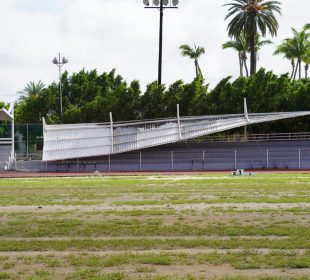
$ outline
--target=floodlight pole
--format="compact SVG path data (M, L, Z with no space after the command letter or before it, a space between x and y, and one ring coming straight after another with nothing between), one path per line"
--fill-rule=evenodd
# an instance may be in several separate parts
M163 43L163 23L164 9L176 9L179 7L171 5L171 1L170 4L170 6L164 6L163 1L165 0L160 0L160 2L159 7L155 6L149 6L149 4L144 8L153 9L159 9L160 15L159 37L159 51L158 70L158 85L160 86L162 83L162 61Z
M53 60L53 64L54 64L58 67L59 73L59 86L60 104L60 111L61 123L63 123L63 109L62 92L62 85L61 81L62 73L62 66L67 63L68 63L68 61L65 57L61 57L61 53L58 53L58 58L55 57Z
M162 54L163 36L163 0L160 0L160 21L159 38L159 54L158 71L158 85L160 86L162 83Z

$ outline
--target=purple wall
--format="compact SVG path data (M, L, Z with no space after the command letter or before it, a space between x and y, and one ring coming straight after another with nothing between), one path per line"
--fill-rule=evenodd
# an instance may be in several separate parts
M256 169L310 169L310 141L302 141L298 142L290 141L285 142L259 142L229 143L211 142L195 144L193 143L179 143L122 154L93 158L73 160L60 162L23 161L17 162L17 169L22 170L30 170L56 172L93 172L97 170L102 172L125 171L192 171L215 170Z

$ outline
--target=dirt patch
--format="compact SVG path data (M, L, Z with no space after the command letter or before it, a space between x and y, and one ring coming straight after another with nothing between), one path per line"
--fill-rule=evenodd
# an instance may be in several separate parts
M244 276L260 277L262 276L277 277L286 276L284 277L295 276L310 276L310 269L251 269L243 270L235 269L227 265L218 266L214 266L207 264L202 265L194 265L188 266L184 265L160 266L152 266L157 272L146 274L149 275L160 273L160 275L178 275L179 277L186 276L189 274L193 275L197 277L201 276L212 277ZM131 270L133 268L126 267L125 271ZM128 275L136 275L131 273ZM136 274L137 276L142 274Z
M211 204L201 203L199 204L183 204L156 205L141 205L136 206L126 205L119 206L107 205L87 205L65 206L61 205L49 206L42 206L39 209L38 205L29 205L25 206L21 205L5 206L0 206L0 212L35 212L37 211L45 213L53 212L76 211L90 212L97 211L126 211L156 209L164 208L168 209L177 210L206 210L212 208L218 208L227 209L232 208L236 210L257 210L272 209L276 210L298 208L310 208L310 203L217 203Z
M12 251L8 252L0 252L0 256L10 257L25 256L38 256L42 255L45 256L52 255L60 257L68 256L73 254L90 254L98 256L105 256L110 255L131 253L132 254L208 254L212 253L225 254L237 253L244 252L244 249L210 249L191 248L187 249L178 249L164 250L160 249L140 250L124 250L102 251L89 251L85 250L81 251L77 250L59 251L36 251L16 252ZM269 254L273 252L277 252L280 250L265 248L259 249L251 250L251 252L260 254L265 255ZM303 255L308 251L305 249L292 249L290 250L281 250L282 253L290 254L293 253L297 255Z
M90 173L86 173L54 172L56 173L50 172L0 172L0 178L28 178L49 177L82 177L115 176L146 176L144 175L152 176L156 175L157 176L161 176L166 175L164 176L175 175L192 175L221 174L225 174L229 175L231 170L222 171L191 171L169 172L110 172L100 172L100 174ZM289 170L285 169L283 170L278 169L274 170L247 170L247 172L253 172L257 174L310 174L310 170Z
M236 237L228 236L179 236L172 237L168 236L155 236L145 237L125 236L109 237L111 236L91 237L76 237L38 237L22 238L8 237L0 238L0 240L9 241L60 241L83 240L121 240L119 239L126 240L183 240L212 240L216 241L218 240L222 241L235 240L285 240L289 239L289 236L240 236Z

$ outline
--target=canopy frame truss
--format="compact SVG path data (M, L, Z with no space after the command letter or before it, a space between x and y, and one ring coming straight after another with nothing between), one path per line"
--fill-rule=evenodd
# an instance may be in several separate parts
M109 155L127 152L177 142L232 129L249 125L254 124L310 115L310 111L300 112L264 113L248 113L246 98L244 100L244 114L239 114L185 117L180 117L179 105L177 108L177 114L176 118L159 119L130 122L125 122L113 123L112 113L110 113L110 123L88 124L75 124L47 125L43 119L44 142L43 155L43 161L53 161L89 157Z

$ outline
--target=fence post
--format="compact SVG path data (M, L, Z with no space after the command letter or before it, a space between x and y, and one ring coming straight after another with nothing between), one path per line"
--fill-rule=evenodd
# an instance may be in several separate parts
M299 166L298 164L300 170L301 168L301 149L298 150L299 158Z
M108 157L108 172L111 172L111 163L110 154Z
M174 171L174 153L175 152L171 151L171 170Z
M139 164L139 169L141 173L142 169L142 151L140 151L140 157L139 161L140 159Z
M235 167L235 171L237 168L237 150L235 150L235 156L234 154L235 160L235 165L234 163Z
M109 113L110 119L110 123L111 139L111 153L115 152L114 151L114 142L113 127L113 119L112 112Z
M205 150L203 150L203 167L205 164Z
M29 125L27 122L26 129L26 134L27 140L26 144L27 142L26 149L26 155L28 159L29 155L29 129L28 125Z
M266 153L266 163L267 165L266 167L268 170L269 166L269 151L267 148Z

